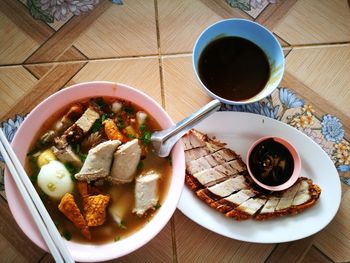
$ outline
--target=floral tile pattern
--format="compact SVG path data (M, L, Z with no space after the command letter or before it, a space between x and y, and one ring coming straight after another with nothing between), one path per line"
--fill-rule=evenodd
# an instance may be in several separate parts
M301 99L291 90L287 88L280 87L269 96L261 101L246 105L223 105L221 111L233 111L246 112L258 114L284 122L301 131L312 139L322 147L324 151L328 154L339 172L343 172L350 171L350 142L344 137L345 133L342 124L338 118L329 114L324 115L321 118L317 117L312 105L306 103ZM15 133L25 117L17 114L14 120L10 119L3 122L0 126L3 130L8 140L11 142ZM3 190L3 181L4 171L0 168L0 191ZM340 176L341 181L350 186L350 179ZM0 154L0 162L5 162Z

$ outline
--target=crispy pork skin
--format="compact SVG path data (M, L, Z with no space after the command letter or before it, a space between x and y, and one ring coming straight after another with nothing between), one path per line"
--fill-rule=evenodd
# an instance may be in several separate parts
M253 183L248 174L246 166L238 154L231 149L225 148L225 144L212 139L196 130L192 130L182 138L185 146L186 168L185 184L194 192L197 197L213 208L229 217L239 220L245 220L251 218L258 220L264 220L286 215L299 213L306 209L315 205L321 193L321 189L309 179L305 177L299 178L295 184L288 189L280 192L270 192L263 190Z

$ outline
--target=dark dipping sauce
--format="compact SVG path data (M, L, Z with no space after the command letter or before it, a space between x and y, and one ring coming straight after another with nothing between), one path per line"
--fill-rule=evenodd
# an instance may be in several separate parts
M292 155L286 147L280 143L271 138L263 141L256 145L252 151L249 158L249 163L250 169L255 178L262 183L266 185L273 186L281 185L287 181L291 176L293 172L294 167L294 163Z
M270 67L267 56L262 49L252 42L246 39L238 37L222 37L211 42L205 48L200 56L198 64L199 77L205 86L212 92L218 96L225 99L235 101L242 101L253 97L263 90L270 76Z

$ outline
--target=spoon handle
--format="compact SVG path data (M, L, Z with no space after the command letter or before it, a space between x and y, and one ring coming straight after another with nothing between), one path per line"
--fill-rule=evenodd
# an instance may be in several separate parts
M215 112L220 108L221 104L219 100L213 100L207 104L203 107L189 116L172 126L164 130L158 132L154 132L151 137L152 143L159 156L164 157L168 156L172 148L177 141L187 132L192 128L199 122L210 115Z

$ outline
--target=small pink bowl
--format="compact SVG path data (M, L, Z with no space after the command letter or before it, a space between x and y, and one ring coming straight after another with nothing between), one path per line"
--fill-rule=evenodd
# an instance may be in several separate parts
M252 144L248 151L246 161L247 166L249 174L256 184L263 188L267 190L274 191L281 191L286 189L292 186L297 180L300 174L301 168L301 160L299 155L294 146L291 144L286 140L282 138L274 136L266 136L259 139ZM257 145L263 141L267 140L268 139L272 139L277 142L285 146L292 156L294 163L294 167L293 172L289 179L285 182L279 185L273 186L267 185L258 180L254 175L250 168L250 164L249 161L251 154L253 150Z

